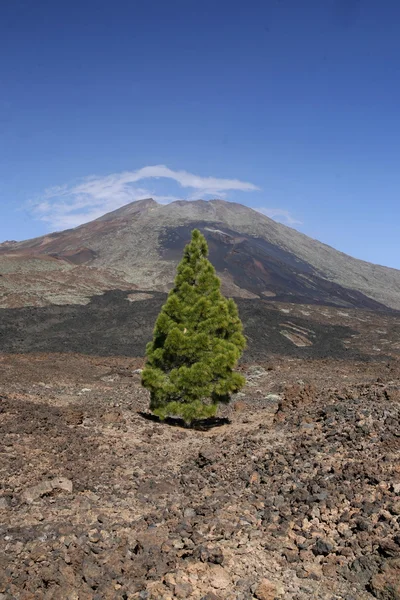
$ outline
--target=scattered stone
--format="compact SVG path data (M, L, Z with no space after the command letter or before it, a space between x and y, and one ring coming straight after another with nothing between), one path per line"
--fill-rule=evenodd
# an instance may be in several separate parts
M189 583L182 582L175 585L174 591L175 597L181 599L185 599L190 598L190 597L193 592L193 586Z
M208 447L204 447L200 449L196 463L201 468L205 467L205 466L213 464L218 459L216 451L212 448Z
M282 399L280 395L271 393L264 398L268 401L272 403L278 402Z
M3 497L0 497L0 510L8 509L9 508L11 503L10 502L9 498L5 496L1 496Z
M400 495L400 483L394 483L392 486L393 492L398 495Z
M394 515L399 516L400 514L400 498L399 500L395 500L390 506L390 512Z
M400 545L397 544L393 539L387 538L388 539L381 540L379 546L379 551L383 556L390 557L395 557L399 555L400 555Z
M233 410L236 412L242 412L246 409L246 405L245 402L241 401L237 401L233 403Z
M212 568L210 576L210 585L216 589L225 589L231 584L231 579L228 574L226 570L222 567L218 565L212 565Z
M102 415L102 421L107 424L117 423L122 421L123 417L120 411L116 410L110 410L112 411L108 411Z
M334 547L328 540L324 540L320 538L319 538L316 543L313 547L312 550L314 554L314 555L319 556L317 555L327 556L333 551Z
M220 548L212 547L206 547L201 545L195 550L194 555L199 558L202 562L207 563L205 562L221 565L224 560L224 556Z
M246 427L242 415L227 426L201 431L173 427L142 418L149 401L132 372L129 360L90 358L90 370L97 369L95 389L76 403L76 386L57 397L60 381L48 392L35 386L40 395L29 400L33 390L18 377L14 399L0 398L0 439L5 448L0 504L9 509L0 527L0 592L9 600L23 593L25 598L83 598L170 600L187 597L196 600L237 600L291 598L298 600L353 600L370 597L398 600L400 524L397 512L399 471L398 462L400 404L392 401L393 388L400 386L395 371L389 373L393 384L386 382L386 364L354 363L351 369L326 360L326 378L353 379L345 387L329 388L317 380L313 400L305 393L307 377L321 378L322 370L302 375L303 359L278 361L275 371L246 390ZM300 378L289 404L275 414L282 395L266 393L290 386ZM124 375L112 385L98 380L110 360L112 370ZM69 483L62 492L75 490L74 497L58 492L52 473L62 473ZM107 415L115 415L117 427L108 427ZM48 499L29 507L18 501L34 502L44 496ZM354 378L366 378L373 383L354 384ZM80 426L90 414L90 429ZM80 372L81 381L92 381L89 375ZM383 381L375 383L378 373Z
M318 581L323 577L322 567L320 564L314 563L304 562L301 567L297 572L298 577L303 578L307 578Z
M22 497L23 501L29 504L33 502L43 496L51 494L55 490L61 490L66 492L71 493L73 489L73 485L72 481L66 478L62 477L58 477L56 478L42 481L42 482L34 486L28 488L22 493Z
M380 600L400 600L400 559L395 560L387 563L384 567L383 571L373 576L368 587L374 596Z
M268 579L264 578L257 586L254 593L256 598L259 600L275 600L279 597L278 594L278 590L276 585Z

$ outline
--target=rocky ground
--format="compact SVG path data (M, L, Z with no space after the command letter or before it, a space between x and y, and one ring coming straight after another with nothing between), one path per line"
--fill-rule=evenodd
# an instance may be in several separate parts
M62 305L0 309L0 352L13 353L54 352L82 353L97 356L143 356L147 342L151 339L154 323L166 298L164 293L113 290L91 298L88 305ZM275 302L268 300L236 298L248 343L243 359L248 362L257 362L268 359L271 354L310 359L330 358L352 360L359 359L368 360L393 355L400 356L400 311L375 312L362 309L346 309L340 307Z
M368 599L399 600L400 592L400 365L397 358L360 361L279 357L257 364L242 364L248 385L217 421L200 424L198 429L185 429L175 422L160 424L147 414L148 395L140 386L142 359L32 353L0 355L0 600L63 599L73 600L116 599L270 600L279 599L357 600Z

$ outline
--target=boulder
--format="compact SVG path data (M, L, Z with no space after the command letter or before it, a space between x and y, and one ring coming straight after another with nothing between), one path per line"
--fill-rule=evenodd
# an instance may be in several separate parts
M56 477L56 478L45 480L39 483L24 490L22 494L22 500L27 503L30 504L41 497L50 494L54 490L62 490L71 493L73 489L72 481L66 478L62 477Z

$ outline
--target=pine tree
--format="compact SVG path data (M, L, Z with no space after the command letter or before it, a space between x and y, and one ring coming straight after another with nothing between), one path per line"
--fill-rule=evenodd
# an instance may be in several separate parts
M150 410L162 420L169 415L181 416L186 423L216 415L219 402L228 403L232 394L243 388L245 378L233 370L246 344L236 304L232 299L227 299L220 293L220 281L213 266L207 258L208 248L205 238L198 230L193 230L191 242L185 247L182 260L178 266L174 285L156 321L152 340L146 347L147 362L142 375L142 385L151 392Z

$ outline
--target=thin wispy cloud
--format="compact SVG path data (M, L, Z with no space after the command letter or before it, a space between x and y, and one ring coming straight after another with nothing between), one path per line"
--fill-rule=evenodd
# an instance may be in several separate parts
M203 177L184 171L175 171L163 165L144 167L134 171L129 171L103 176L92 176L72 185L59 186L47 189L38 201L33 204L33 210L35 217L48 223L56 229L73 227L97 218L130 202L150 197L161 203L167 203L181 198L174 195L159 195L149 186L137 185L144 180L153 181L163 178L171 180L178 184L186 192L182 195L187 199L225 198L227 193L233 191L250 192L260 190L256 185L236 179L227 179L212 177Z
M290 226L301 225L303 222L295 218L288 210L276 208L259 207L254 209L273 219L283 223Z

